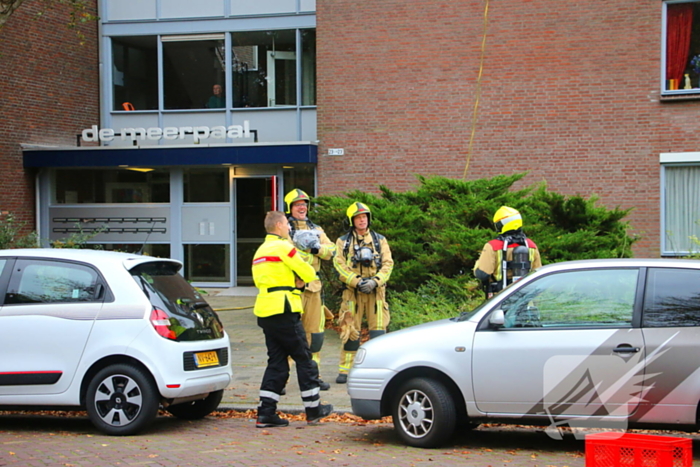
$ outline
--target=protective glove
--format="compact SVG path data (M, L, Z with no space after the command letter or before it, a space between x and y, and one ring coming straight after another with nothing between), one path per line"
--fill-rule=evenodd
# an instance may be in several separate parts
M369 294L377 287L377 282L373 279L364 279L358 284L358 288L362 293Z
M353 316L351 312L347 310L343 315L340 322L340 326L341 330L340 335L341 342L344 344L348 342L348 340L359 340L359 334L358 330L354 326Z

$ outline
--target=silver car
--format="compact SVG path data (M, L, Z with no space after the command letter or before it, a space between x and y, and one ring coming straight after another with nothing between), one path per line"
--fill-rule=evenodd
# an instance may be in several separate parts
M435 447L449 440L456 427L475 426L483 422L544 424L555 437L562 426L624 428L634 426L697 429L700 397L700 260L621 259L565 262L542 267L508 288L470 313L390 333L365 343L359 350L347 383L354 413L368 420L392 415L396 432L406 444L419 447Z

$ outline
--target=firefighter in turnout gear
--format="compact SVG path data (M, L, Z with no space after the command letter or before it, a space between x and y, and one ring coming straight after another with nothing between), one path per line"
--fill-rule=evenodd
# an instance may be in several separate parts
M509 284L519 279L525 275L532 269L538 268L542 265L540 255L536 245L533 241L526 237L522 229L522 217L518 211L511 207L503 206L496 211L493 219L496 229L499 233L497 238L486 243L474 268L476 278L481 281L487 298L490 298Z
M341 327L341 339L344 345L341 351L339 374L335 383L343 384L347 382L347 377L360 343L360 333L363 315L367 321L370 339L385 333L390 319L389 309L386 300L386 284L391 274L394 264L388 242L382 235L370 230L372 215L370 209L362 203L356 202L349 206L346 212L350 227L349 232L336 241L336 254L333 261L340 279L344 284L339 320Z
M262 379L256 426L260 428L286 426L290 423L276 414L278 402L289 376L289 356L295 361L300 391L308 422L312 423L332 413L332 406L320 404L320 391L317 366L312 358L300 317L303 311L301 295L306 284L316 279L316 273L311 263L312 255L297 250L289 241L289 223L284 213L277 211L267 212L265 220L266 237L264 242L255 253L252 265L253 280L259 291L255 301L254 310L258 324L263 330L267 349L268 363Z
M311 351L313 359L320 369L320 351L323 346L326 317L321 297L322 283L318 276L321 265L321 260L331 260L335 254L336 246L327 236L322 228L307 218L311 198L301 189L293 189L285 197L286 212L291 228L291 237L297 248L313 255L312 265L317 275L316 279L307 284L302 296L303 309L302 322ZM331 386L326 382L320 380L321 390L328 390Z

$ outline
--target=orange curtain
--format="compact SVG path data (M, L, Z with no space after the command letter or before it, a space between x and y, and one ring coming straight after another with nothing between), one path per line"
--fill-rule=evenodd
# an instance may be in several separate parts
M671 4L667 6L666 77L667 80L672 79L676 79L680 81L687 66L692 26L693 14L693 3L681 3L679 4Z

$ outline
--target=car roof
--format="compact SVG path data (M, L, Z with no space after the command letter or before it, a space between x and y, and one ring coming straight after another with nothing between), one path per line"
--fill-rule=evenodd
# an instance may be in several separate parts
M672 258L610 258L606 259L594 259L569 261L547 264L538 269L538 271L547 271L573 269L578 269L608 267L662 267L685 268L693 268L700 269L700 260Z
M183 266L180 261L168 258L158 258L128 253L109 251L85 249L77 249L32 248L28 249L14 249L0 250L0 258L5 257L22 257L47 258L80 261L89 263L104 267L113 266L116 264L121 264L128 270L136 266L147 262L162 261L173 262Z

